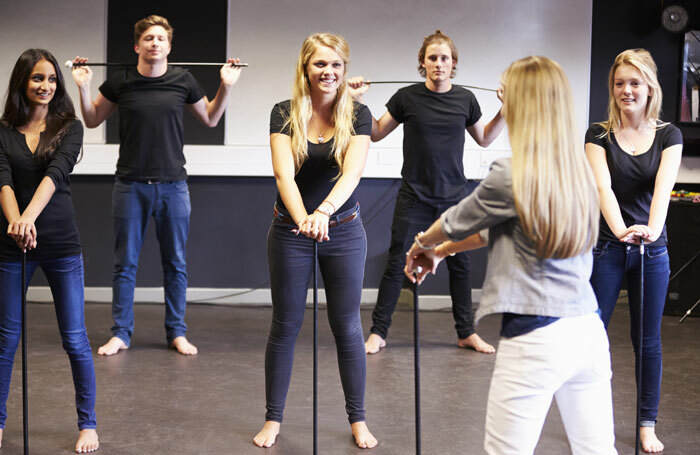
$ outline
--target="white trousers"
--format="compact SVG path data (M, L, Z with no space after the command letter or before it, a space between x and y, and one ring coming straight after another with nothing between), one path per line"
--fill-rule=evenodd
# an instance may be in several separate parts
M501 338L489 391L484 446L489 455L533 454L553 397L555 397L572 450L573 455L615 455L611 384L611 369L608 339L602 321L596 312L584 316L563 318L529 333L511 338Z

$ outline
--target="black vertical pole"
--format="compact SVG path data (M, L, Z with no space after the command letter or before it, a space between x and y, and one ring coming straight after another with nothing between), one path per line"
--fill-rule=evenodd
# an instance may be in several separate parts
M26 306L26 251L23 249L21 257L21 306L21 332L22 354L22 384L23 406L23 428L24 450L25 455L29 454L28 423L28 395L27 372L27 354L26 333L27 329Z
M313 454L318 455L318 294L317 271L318 242L314 239L313 248Z
M637 353L638 357L637 368L637 397L636 420L635 455L639 455L640 439L641 407L642 384L643 382L642 372L643 352L643 325L644 305L644 239L640 238L639 252L640 254L640 279L639 290L640 294L639 305L639 337Z
M415 398L415 425L416 447L416 454L421 455L421 426L420 395L420 355L419 332L419 313L418 290L418 283L416 282L413 289L414 301L414 376Z

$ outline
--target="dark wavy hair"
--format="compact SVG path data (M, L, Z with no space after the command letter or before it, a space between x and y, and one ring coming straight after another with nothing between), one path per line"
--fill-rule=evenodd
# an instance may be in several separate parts
M56 88L52 99L49 104L48 114L46 120L46 128L36 149L35 156L40 159L50 158L59 146L63 138L73 123L77 119L72 101L66 91L64 78L55 57L48 51L43 49L28 49L23 52L17 60L13 69L7 91L4 109L0 122L7 126L15 129L21 127L29 122L30 107L26 93L29 79L36 64L42 60L46 60L52 64L56 73Z

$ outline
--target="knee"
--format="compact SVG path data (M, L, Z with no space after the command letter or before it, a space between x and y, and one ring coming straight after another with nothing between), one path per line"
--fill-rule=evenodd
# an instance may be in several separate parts
M303 320L296 320L286 321L275 319L273 319L271 326L269 337L269 340L271 344L285 343L291 340L295 340L301 328Z
M5 327L0 327L0 355L14 355L18 347L21 334L20 330L16 330Z
M86 331L82 330L83 331L67 332L62 333L63 348L69 356L78 356L86 354L91 354L91 350Z
M361 324L359 320L354 320L350 321L330 321L330 326L336 342L340 346L349 345L359 340L361 344L364 344L363 332Z

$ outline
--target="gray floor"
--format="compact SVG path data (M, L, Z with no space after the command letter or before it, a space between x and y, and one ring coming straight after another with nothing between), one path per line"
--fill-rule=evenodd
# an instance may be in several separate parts
M200 348L199 356L186 358L164 348L161 305L138 305L136 331L131 350L111 358L95 357L98 386L97 410L102 454L311 454L312 370L310 311L296 350L295 367L281 436L273 449L257 449L250 440L264 422L264 350L271 308L239 308L193 305L188 310L190 337ZM425 312L421 313L423 450L424 454L481 454L487 391L495 357L456 348L450 312ZM63 355L51 304L29 304L30 447L33 454L71 453L76 433L73 389L67 357ZM414 454L412 312L405 309L396 313L388 349L368 358L366 406L369 427L381 443L371 454ZM658 432L667 447L666 454L700 454L700 362L700 319L690 319L680 326L672 316L663 318L664 376ZM325 311L320 312L320 415L319 454L347 454L366 453L353 445L345 415L333 343L325 318ZM620 454L634 453L635 390L633 380L633 356L628 336L627 306L620 304L610 326L617 446ZM22 454L20 365L17 361L8 406L8 417L1 454ZM535 454L569 454L566 437L557 410L552 407ZM86 313L93 349L109 337L110 313L108 304L87 304ZM498 320L494 317L478 326L486 341L497 342ZM366 330L369 326L370 311L362 310Z

